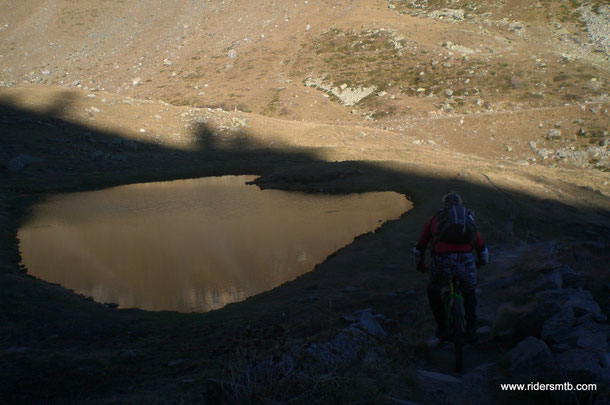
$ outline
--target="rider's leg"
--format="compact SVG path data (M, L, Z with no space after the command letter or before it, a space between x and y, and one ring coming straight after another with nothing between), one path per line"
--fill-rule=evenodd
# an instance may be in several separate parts
M441 294L441 290L435 288L431 285L429 285L427 291L428 301L437 325L437 337L440 339L448 339L448 333L447 326L445 322L445 318L444 311Z
M477 302L475 288L476 290L476 270L474 258L471 253L461 254L459 274L461 279L462 289L462 293L464 304L464 315L466 323L466 340L471 343L475 343L477 339L476 332L476 310Z
M445 312L443 306L441 294L441 289L447 284L449 279L451 276L451 267L448 265L446 256L436 255L432 257L430 269L430 277L429 284L427 289L428 301L437 325L437 336L441 339L448 339L449 335L448 329L445 318Z

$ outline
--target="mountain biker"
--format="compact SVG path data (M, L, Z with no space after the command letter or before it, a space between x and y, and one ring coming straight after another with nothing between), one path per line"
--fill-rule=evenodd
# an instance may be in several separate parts
M429 281L427 292L430 307L438 327L436 333L438 339L447 340L449 333L444 320L444 312L441 294L441 289L447 285L453 276L458 276L460 280L463 299L466 324L465 340L470 343L476 342L476 297L475 293L476 281L476 268L489 262L488 252L476 227L472 214L463 207L461 198L457 193L452 192L445 195L442 199L443 208L427 221L419 238L417 245L413 250L417 260L417 271L426 272L425 253L427 246L431 244L431 259ZM476 264L473 249L476 253L477 259Z

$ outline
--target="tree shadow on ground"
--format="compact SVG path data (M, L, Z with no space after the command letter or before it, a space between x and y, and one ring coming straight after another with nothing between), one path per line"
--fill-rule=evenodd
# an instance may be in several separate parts
M330 162L321 157L320 149L264 143L243 130L224 133L206 124L194 124L192 128L195 145L189 151L168 146L159 141L135 142L115 132L102 131L60 118L63 111L71 106L71 93L66 92L44 111L34 112L21 107L7 96L0 100L0 205L2 284L0 299L3 351L0 397L9 403L19 400L23 403L78 401L96 397L129 396L131 386L154 392L151 381L169 381L161 396L184 389L180 380L183 370L167 364L182 358L211 359L209 363L185 362L190 371L206 377L219 370L218 361L230 347L231 336L248 336L254 325L277 324L287 312L293 318L287 337L298 340L315 335L328 326L322 318L331 323L341 311L377 302L379 294L392 291L396 284L423 283L402 272L410 246L424 222L437 208L441 196L451 189L459 192L477 213L482 232L491 243L550 238L597 239L606 245L610 235L610 211L569 205L494 186L492 180L481 182L455 175L431 172L428 167L409 163L357 161ZM345 193L392 190L407 195L416 207L396 221L390 221L375 232L358 238L355 242L335 254L310 273L269 292L206 314L151 313L135 310L112 310L58 287L35 279L17 270L19 257L16 233L31 204L48 193L95 189L116 185L229 174L252 174L260 176L255 182L260 187L316 193ZM377 298L367 294L333 302L329 311L329 301L354 280L368 284ZM399 298L394 305L414 305L406 298ZM317 302L309 301L310 290L317 291ZM583 194L598 198L594 191L580 190Z

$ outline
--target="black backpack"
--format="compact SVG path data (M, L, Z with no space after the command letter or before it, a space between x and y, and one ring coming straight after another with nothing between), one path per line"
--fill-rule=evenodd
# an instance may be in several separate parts
M434 239L434 243L439 241L456 244L472 244L475 240L477 229L472 213L466 210L463 206L457 205L452 205L443 209L436 214L437 218L436 228L433 231Z

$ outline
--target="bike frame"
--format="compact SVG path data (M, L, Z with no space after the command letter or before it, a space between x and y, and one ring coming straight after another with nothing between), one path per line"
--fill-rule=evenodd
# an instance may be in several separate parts
M445 289L443 296L446 326L454 345L456 360L456 372L462 372L462 349L464 342L464 329L463 306L463 299L460 290L460 282L458 277L455 276L450 280L448 289Z

